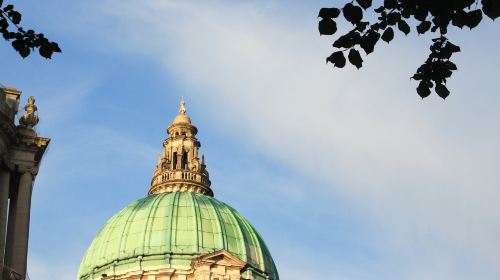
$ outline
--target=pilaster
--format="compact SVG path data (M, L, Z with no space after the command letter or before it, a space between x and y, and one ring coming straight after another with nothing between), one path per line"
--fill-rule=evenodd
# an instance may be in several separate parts
M8 201L10 186L9 188L10 178L10 170L0 165L0 266L0 280L3 280L4 262L4 257L6 242L6 234L7 222L8 210L7 212L8 206Z
M5 252L5 265L24 277L26 275L26 271L28 248L29 226L30 217L31 201L34 177L36 174L37 169L31 168L19 169L19 182L17 191L11 199L11 202L9 206L9 224L7 230L7 244Z

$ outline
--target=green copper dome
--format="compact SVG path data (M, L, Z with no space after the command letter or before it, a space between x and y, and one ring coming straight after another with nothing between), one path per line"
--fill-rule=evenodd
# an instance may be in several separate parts
M189 267L194 259L201 255L220 250L225 250L247 263L246 273L252 273L254 279L279 279L273 260L263 240L250 223L235 210L226 204L212 197L200 194L188 192L172 192L152 195L134 202L112 217L100 231L88 249L82 261L78 275L78 280L98 279L103 274L113 275L115 272L169 265L179 265Z

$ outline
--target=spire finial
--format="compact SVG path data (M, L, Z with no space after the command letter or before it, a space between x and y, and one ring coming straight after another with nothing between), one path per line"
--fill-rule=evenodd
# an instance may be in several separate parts
M181 99L179 113L184 115L186 113L185 102L183 96Z

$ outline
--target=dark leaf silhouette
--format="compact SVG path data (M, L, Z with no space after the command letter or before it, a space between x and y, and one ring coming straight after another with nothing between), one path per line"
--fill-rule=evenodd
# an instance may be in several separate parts
M374 48L376 44L380 38L380 34L372 30L369 30L367 34L362 37L360 44L361 48L365 51L366 54L369 54L374 51Z
M361 21L357 23L356 26L355 30L361 32L365 31L369 24L369 22L363 22Z
M390 27L388 27L384 32L381 37L382 40L388 43L394 38L394 32L392 28Z
M483 13L489 17L493 20L494 20L500 16L500 2L497 0L483 0L481 1L483 6L482 9Z
M350 63L358 68L358 69L362 67L362 63L363 61L358 51L354 49L352 49L349 51L348 58Z
M61 52L61 50L57 43L53 42L49 43L51 44L53 52Z
M371 7L372 4L372 0L356 0L356 1L359 5L360 6L364 9L366 10L367 8Z
M398 23L398 29L406 35L408 35L410 32L410 26L406 23L407 22L403 20L399 20Z
M21 21L21 14L19 12L11 10L11 11L8 12L8 14L14 24L19 24Z
M336 8L322 8L319 13L318 17L320 17L324 19L327 18L337 18L340 14L340 9Z
M384 0L384 7L387 9L393 9L397 7L398 1L394 0Z
M467 13L463 11L457 11L453 16L452 20L452 24L457 27L462 28L465 26L467 19Z
M425 21L429 13L429 10L424 7L426 6L420 5L416 8L416 9L414 13L414 18L418 20L419 21Z
M390 25L395 25L401 18L401 14L397 12L390 12L387 16L387 24Z
M482 19L482 14L481 10L478 9L467 13L465 24L467 26L471 29L475 27L479 24Z
M450 92L449 91L446 87L446 86L442 84L438 84L435 86L435 90L438 95L442 98L444 99L448 96Z
M344 52L348 52L348 61L359 69L362 67L363 60L359 52L355 47L359 46L368 55L374 51L376 45L380 39L388 43L394 40L394 28L397 28L406 35L410 34L413 25L418 34L424 34L430 31L437 34L436 38L432 39L429 56L417 70L411 79L419 82L416 92L423 98L429 96L432 88L441 98L446 98L450 93L446 85L447 79L451 77L457 67L451 60L454 53L460 52L460 47L448 41L446 36L449 28L454 26L460 28L466 26L472 29L478 26L481 22L484 14L493 20L500 16L500 0L445 0L441 1L419 0L384 0L382 5L371 9L377 16L363 19L363 9L368 12L372 6L372 0L353 0L344 5L342 12L346 21L352 24L353 29L339 36L333 43L333 47L339 49L326 59L335 66L341 68L345 66L345 56ZM318 16L322 18L318 26L321 34L333 34L337 32L337 23L334 19L339 17L341 10L337 8L322 8ZM0 26L4 23L0 22Z
M18 51L20 55L24 58L26 58L30 53L30 48L25 46L22 46Z
M335 22L330 18L323 18L319 23L318 28L321 35L333 35L337 30L337 26Z
M431 93L430 86L431 88L432 84L429 84L423 81L421 81L418 86L417 89L417 93L423 98L428 97Z
M358 6L354 6L353 4L349 3L345 5L343 9L343 14L346 20L352 23L353 24L360 22L363 16L363 14L362 9Z
M342 68L344 67L346 63L346 59L342 51L338 51L333 53L327 58L327 62L333 63L334 67Z
M416 28L418 33L420 34L424 34L425 33L429 30L431 26L431 22L429 21L422 21Z
M53 48L51 44L46 44L48 43L44 44L39 48L39 52L42 57L47 58L51 58L51 57L53 53Z
M334 42L333 46L336 48L350 48L359 42L360 38L361 38L360 33L359 33L355 31L352 31L340 37Z

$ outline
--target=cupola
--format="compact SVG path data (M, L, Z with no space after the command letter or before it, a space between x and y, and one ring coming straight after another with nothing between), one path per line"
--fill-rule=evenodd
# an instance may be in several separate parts
M167 192L193 192L213 196L213 192L210 187L211 185L203 154L200 161L198 152L201 145L196 136L198 130L191 122L191 120L186 113L185 102L183 98L180 105L179 114L175 117L173 122L167 129L167 137L163 143L163 147L156 166L148 193L149 195Z

